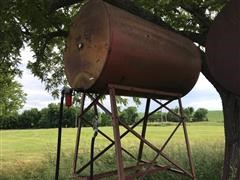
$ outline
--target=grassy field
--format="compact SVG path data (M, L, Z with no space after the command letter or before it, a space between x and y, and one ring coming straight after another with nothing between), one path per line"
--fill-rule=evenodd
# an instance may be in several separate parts
M44 129L42 130L1 130L0 133L1 137L0 162L0 179L53 179L55 168L55 161L57 134L57 129ZM197 178L207 180L220 179L223 157L223 147L224 143L223 124L219 121L213 118L219 118L218 113L211 113L211 122L195 123L189 124L188 127L189 136L194 160L196 166ZM61 179L69 179L71 176L71 170L75 139L76 129L70 128L64 128L63 131L62 150L61 169ZM185 154L182 128L180 128L164 152L184 166L186 166L187 160ZM152 142L158 146L160 146L168 136L169 133L173 130L174 126L170 125L171 126L152 126L148 128L147 134L147 138ZM80 153L83 155L80 161L82 162L87 160L89 156L88 152L90 147L90 142L93 132L91 128L84 128L82 132L82 137ZM113 149L96 163L96 171L115 169L114 153L114 149ZM122 142L123 146L135 154L139 143L132 135L128 135ZM175 175L169 175L164 172L144 179L182 179ZM97 146L96 152L98 151L108 144L109 142L99 135L96 140ZM144 153L144 158L148 159L154 156L153 152L146 147ZM112 136L112 127L104 127L100 129L111 136ZM134 162L126 155L124 154L125 164L129 165ZM140 127L136 129L140 132ZM122 133L125 129L121 129ZM160 158L159 161L163 162Z
M209 121L212 122L219 122L223 123L224 118L223 117L223 112L221 111L209 111L207 115Z

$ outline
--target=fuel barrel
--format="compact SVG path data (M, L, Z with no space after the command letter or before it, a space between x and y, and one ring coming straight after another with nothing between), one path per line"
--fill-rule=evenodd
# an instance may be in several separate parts
M193 42L177 34L145 20L130 13L100 0L92 0L82 7L80 11L75 17L70 28L70 32L66 42L66 48L64 54L65 73L71 87L90 93L102 93L107 92L108 85L111 84L161 91L180 94L178 96L183 96L191 90L197 81L201 68L201 61L199 51L196 47ZM116 94L121 95L146 97L155 95L148 93L139 93L132 91L127 92L119 90Z

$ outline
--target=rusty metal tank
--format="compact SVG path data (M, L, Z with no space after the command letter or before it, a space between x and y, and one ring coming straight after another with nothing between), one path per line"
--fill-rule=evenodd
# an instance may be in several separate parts
M100 0L91 0L80 11L73 20L69 35L66 42L66 47L64 55L65 72L68 80L71 87L79 89L86 92L98 93L102 93L106 92L108 84L114 84L167 92L176 93L182 96L189 92L197 81L201 66L199 51L191 41L175 33L169 31L159 26L149 22L123 10L109 4ZM130 92L117 91L117 95L141 96L145 97L150 94Z
M235 94L240 96L240 0L232 0L228 2L228 3L217 16L214 21L210 29L208 34L206 50L207 56L207 60L210 72L214 78L221 86Z

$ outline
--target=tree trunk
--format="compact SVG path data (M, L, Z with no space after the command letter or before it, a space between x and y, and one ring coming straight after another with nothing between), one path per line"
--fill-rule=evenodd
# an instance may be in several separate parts
M204 75L212 84L217 90L221 97L222 101L223 111L224 117L224 121L225 143L225 153L224 158L223 171L222 180L226 180L233 179L240 180L240 97L236 95L235 95L222 87L212 76L209 70L205 53L201 51L202 59L202 72Z
M239 180L240 178L240 97L237 96L231 93L224 90L219 90L219 93L222 99L224 118L225 141L225 154L224 159L223 174L222 179L225 180L231 179L235 179Z

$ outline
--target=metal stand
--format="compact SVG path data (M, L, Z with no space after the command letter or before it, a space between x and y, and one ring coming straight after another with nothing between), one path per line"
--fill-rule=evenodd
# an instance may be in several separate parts
M95 97L90 94L82 94L81 111L79 118L78 128L77 133L73 167L73 174L76 179L98 179L105 178L110 176L114 176L121 180L128 179L132 179L140 177L161 171L168 171L180 174L190 178L191 179L196 179L194 166L193 161L191 155L191 151L187 131L185 120L184 121L183 109L180 97L178 94L170 93L172 95L170 97L168 92L154 91L131 87L113 85L109 85L109 91L111 106L111 111L108 110L104 105L99 102L99 99L104 95L99 95ZM81 127L82 121L93 127L94 125L89 120L85 119L83 115L94 106L99 108L107 114L112 117L112 126L113 128L114 140L99 129L98 133L110 141L110 144L104 148L101 152L94 156L84 165L77 170L77 162L79 154L78 152L81 133ZM158 99L152 98L147 98L146 107L144 117L132 125L131 127L125 124L123 120L119 118L117 109L116 98L116 91L118 90L142 92L149 92L154 93L155 97L162 97L167 95L169 99L164 103L160 102ZM157 147L145 138L147 126L148 118L162 108L164 108L179 118L179 122L176 127L166 140L164 144L160 147L161 148ZM163 152L163 151L181 125L183 126L183 129L186 146L188 160L189 162L189 170L187 170L182 167L175 162ZM99 174L93 174L93 167L89 176L81 176L82 171L89 167L100 157L109 150L113 146L115 146L116 159L117 165L117 170L113 171L106 172ZM129 133L130 133L140 140L139 148L138 153L138 157L136 157L130 153L127 149L123 148L121 144L121 139L127 135ZM152 160L148 161L142 160L143 150L144 145L146 145L156 152L156 156ZM123 156L123 152L131 157L136 160L136 165L128 167L124 167ZM177 98L178 100L180 112L179 114L174 112L166 106L170 103ZM149 112L151 101L155 101L160 106L153 111ZM170 165L166 165L158 164L157 161L158 157L161 157L168 161ZM143 122L141 135L133 129L138 126L138 125ZM86 96L91 99L92 102L85 108L84 107L85 98ZM119 128L120 125L127 130L121 134Z

